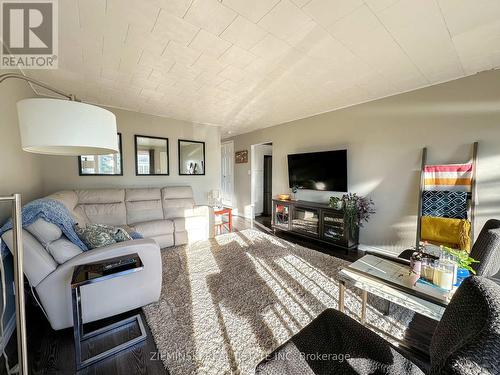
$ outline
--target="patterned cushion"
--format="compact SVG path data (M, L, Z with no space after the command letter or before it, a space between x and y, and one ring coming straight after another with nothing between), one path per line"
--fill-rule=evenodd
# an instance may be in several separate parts
M422 216L428 216L450 218L463 219L467 219L467 193L458 191L424 191L422 202Z
M80 238L85 244L89 249L93 249L110 245L119 242L127 241L133 239L123 228L119 228L111 226L99 224L89 224L84 229L80 228L76 225L75 229L77 233Z

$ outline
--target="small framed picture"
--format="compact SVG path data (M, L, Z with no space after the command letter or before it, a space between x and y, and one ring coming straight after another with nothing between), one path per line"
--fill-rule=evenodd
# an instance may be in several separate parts
M243 151L239 151L235 152L235 163L247 163L248 161L248 150L241 150Z

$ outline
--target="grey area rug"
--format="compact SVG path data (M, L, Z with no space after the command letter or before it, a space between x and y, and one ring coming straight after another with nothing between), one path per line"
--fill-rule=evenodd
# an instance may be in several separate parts
M163 274L163 286L159 302L143 308L163 362L172 375L201 374L253 374L256 365L267 355L309 323L325 309L338 307L338 284L336 277L339 267L346 265L346 261L296 245L259 231L249 229L243 231L226 234L204 242L162 250ZM413 315L410 311L400 308L393 308L387 316L381 313L383 302L375 298L370 298L367 313L367 322L396 337L402 337ZM358 319L361 305L360 293L347 289L345 302L346 313Z

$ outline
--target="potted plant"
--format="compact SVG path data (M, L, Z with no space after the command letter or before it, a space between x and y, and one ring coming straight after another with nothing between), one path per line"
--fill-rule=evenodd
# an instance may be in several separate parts
M355 193L349 193L343 195L341 198L337 197L331 197L329 203L330 207L343 210L344 214L344 221L350 232L350 236L357 242L359 234L359 228L363 226L363 223L368 222L372 214L375 214L374 203L371 199L367 197L359 196Z
M457 273L457 281L455 285L460 285L460 283L471 274L476 274L475 270L470 266L474 263L479 263L479 261L474 259L475 258L470 257L468 252L464 250L454 249L445 246L441 246L441 250L453 256L458 268Z

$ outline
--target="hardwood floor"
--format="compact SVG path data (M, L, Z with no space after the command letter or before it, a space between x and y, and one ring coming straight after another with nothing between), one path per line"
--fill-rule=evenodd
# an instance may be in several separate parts
M75 369L73 335L72 329L53 331L40 309L31 302L27 307L29 362L30 374L42 375L65 375L76 374ZM140 313L147 331L147 340L131 348L80 371L78 374L92 375L139 374L162 375L169 374L157 356L157 349L142 310L138 309L91 325L87 328L92 330L130 316ZM92 355L138 335L138 328L134 324L110 332L98 339L93 339L83 348L84 356ZM423 351L428 350L431 336L436 323L417 314L404 339L407 344L421 347ZM340 258L353 261L365 254L355 251L349 251L331 246L310 242L300 237L279 231L276 235L291 242ZM235 231L253 228L272 234L270 227L270 218L258 217L252 224L249 220L234 216L233 226ZM15 361L15 351L16 343L15 334L9 343L7 350L11 362ZM407 351L407 355L427 363L428 358L413 351ZM0 358L0 375L3 370L3 358Z

